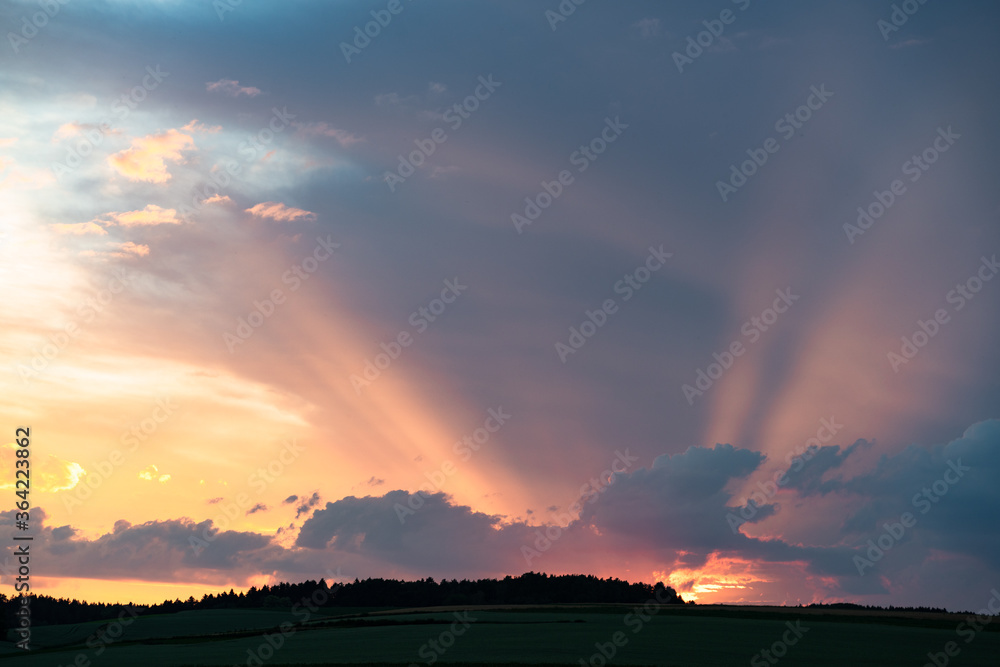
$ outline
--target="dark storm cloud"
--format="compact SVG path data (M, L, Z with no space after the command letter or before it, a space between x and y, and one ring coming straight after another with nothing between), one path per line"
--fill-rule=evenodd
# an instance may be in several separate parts
M246 515L250 515L261 511L265 511L269 509L268 506L262 503L258 503L252 507L248 511L247 509Z
M307 513L320 502L320 496L318 492L314 492L311 496L305 499L296 509L296 519L302 515Z

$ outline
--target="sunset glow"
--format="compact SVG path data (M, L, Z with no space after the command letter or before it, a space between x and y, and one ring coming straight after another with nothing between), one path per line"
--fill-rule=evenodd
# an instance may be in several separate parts
M997 8L930 3L887 38L876 25L888 8L852 0L818 7L723 0L736 22L696 57L676 57L720 9L699 3L586 3L555 24L540 4L504 2L410 4L362 48L351 41L376 9L358 2L227 2L96 0L65 3L31 39L5 40L0 77L0 351L2 523L16 535L17 427L31 427L31 511L36 593L98 601L152 602L319 577L339 567L343 578L477 578L545 572L664 582L689 601L770 605L836 602L975 608L998 576L1000 302L995 47ZM12 35L38 3L13 0L1 14ZM916 518L900 538L890 532L907 511Z

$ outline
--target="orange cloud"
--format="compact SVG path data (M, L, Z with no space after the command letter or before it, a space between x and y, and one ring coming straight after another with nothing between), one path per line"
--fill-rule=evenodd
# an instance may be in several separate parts
M85 235L90 234L103 235L107 235L107 231L102 227L93 221L69 224L56 224L52 225L52 229L58 234L65 235Z
M130 180L157 183L166 183L172 176L167 170L166 161L183 162L181 151L195 148L193 140L190 136L182 133L175 129L171 129L166 132L133 140L130 148L109 156L109 163L121 174Z
M232 204L233 200L227 195L219 195L217 194L210 197L203 202L205 204Z
M136 244L132 242L125 242L117 245L117 252L112 253L113 256L123 258L131 256L144 256L148 255L150 251L148 246L143 244Z
M72 489L77 485L86 472L78 463L62 459L51 454L45 454L39 460L32 463L31 486L32 490L44 492L55 492ZM5 450L0 458L0 470L3 474L0 483L0 489L15 489L15 465L16 459L13 450L19 449L15 443L7 443L1 448Z
M149 226L163 224L180 224L182 221L177 217L175 209L165 209L155 205L151 204L140 210L119 213L115 212L107 214L113 221L122 226L128 227L139 226Z
M303 219L316 219L316 214L299 208L289 207L283 203L277 202L263 202L245 210L255 217L268 218L282 222L288 222Z
M197 121L197 119L194 119L180 129L184 130L188 132L217 133L222 130L222 126L208 126Z

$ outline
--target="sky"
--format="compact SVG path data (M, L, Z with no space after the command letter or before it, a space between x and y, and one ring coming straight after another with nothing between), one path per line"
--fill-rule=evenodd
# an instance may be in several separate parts
M6 532L33 536L32 591L98 601L152 602L279 581L499 577L527 572L579 573L666 584L699 603L798 604L835 601L980 609L1000 582L1000 383L998 127L999 8L992 2L659 2L131 0L0 1L0 335L1 486L11 503L0 514ZM14 497L18 427L30 427L30 520L19 530ZM0 569L2 588L14 587L10 557Z

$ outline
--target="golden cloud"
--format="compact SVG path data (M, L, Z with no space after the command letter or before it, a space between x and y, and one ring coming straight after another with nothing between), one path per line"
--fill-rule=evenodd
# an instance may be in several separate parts
M125 212L113 212L106 215L123 227L144 226L149 226L163 224L178 224L182 222L177 216L176 209L165 209L151 203L141 210Z
M161 483L165 483L171 479L171 475L167 474L160 474L157 465L150 465L138 473L138 478L148 481L157 481Z
M215 194L204 201L203 204L232 204L233 200L227 195L223 195Z
M63 235L85 235L90 234L103 235L107 235L107 231L102 227L93 221L69 224L56 224L52 225L52 229L58 234Z
M197 121L197 119L194 119L180 129L189 132L214 133L218 133L223 129L221 125L213 126L208 126Z
M151 135L133 140L130 148L109 156L109 164L129 180L157 183L165 183L171 179L171 175L167 170L166 161L183 162L181 151L195 148L192 137L175 129L171 129L164 133L156 135Z
M75 487L86 472L80 464L59 458L51 454L39 456L33 453L31 467L31 491L52 492L69 490ZM0 454L0 489L13 489L17 486L15 476L17 459L12 451L8 454L4 453ZM12 442L4 445L1 449L6 450L15 450L19 447Z

